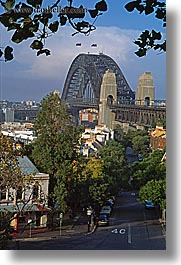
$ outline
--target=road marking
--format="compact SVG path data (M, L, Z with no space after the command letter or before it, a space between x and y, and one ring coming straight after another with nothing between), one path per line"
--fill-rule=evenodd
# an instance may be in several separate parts
M132 243L131 236L131 227L129 223L128 226L128 243L131 244Z
M116 234L120 233L118 234L125 234L126 230L127 229L122 229L118 230L117 228L111 231L111 232Z
M115 233L117 234L118 233L118 229L115 229L110 232Z
M124 229L120 229L119 233L121 234L125 234L126 230Z

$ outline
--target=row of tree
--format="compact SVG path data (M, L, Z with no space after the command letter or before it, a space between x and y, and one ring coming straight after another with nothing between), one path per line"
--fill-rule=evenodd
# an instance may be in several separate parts
M132 180L131 184L132 188L139 191L139 197L142 202L149 200L153 202L154 204L159 205L162 210L166 208L166 160L163 158L166 151L165 149L161 150L155 150L153 153L150 144L150 137L147 131L143 131L137 130L138 131L129 130L128 133L124 133L122 129L118 126L115 131L116 140L120 143L126 148L128 147L132 147L134 153L138 155L140 153L143 157L142 161L137 161L132 164L131 169L131 174Z

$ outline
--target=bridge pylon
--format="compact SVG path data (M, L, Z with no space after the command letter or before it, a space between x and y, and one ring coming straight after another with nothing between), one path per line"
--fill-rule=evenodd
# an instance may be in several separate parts
M114 114L111 110L111 106L114 104L116 104L117 98L117 91L116 76L114 72L112 70L108 69L103 76L100 92L99 114L98 124L105 124L109 129L113 129L113 125L112 124L115 119L115 112Z
M138 83L137 91L136 92L136 105L148 106L153 105L154 105L154 95L155 97L154 89L153 78L151 74L151 72L144 72L140 77Z

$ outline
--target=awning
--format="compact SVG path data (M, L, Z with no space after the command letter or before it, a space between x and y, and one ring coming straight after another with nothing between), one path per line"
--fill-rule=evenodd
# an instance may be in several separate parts
M38 204L28 204L26 205L22 204L18 204L18 206L16 205L0 205L0 211L4 212L8 212L15 213L23 211L26 212L31 212L36 211L34 212L43 211L47 211L47 212L51 210L51 209L42 205Z

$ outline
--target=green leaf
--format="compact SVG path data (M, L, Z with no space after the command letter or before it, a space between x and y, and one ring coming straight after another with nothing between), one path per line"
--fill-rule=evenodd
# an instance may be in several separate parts
M61 26L64 26L66 24L67 20L67 18L65 16L61 15L60 16L60 22Z
M147 43L140 41L142 40L137 40L133 42L141 48L144 48L146 44Z
M47 56L51 55L50 50L46 49L41 49L37 52L37 56L41 55L42 54L46 54L46 56Z
M152 30L152 36L154 39L161 40L162 36L160 32L155 32L157 31Z
M152 13L153 11L154 13L154 8L151 6L146 6L145 9L145 14L147 15Z
M155 13L155 17L159 19L164 19L166 16L166 11L164 9L158 8Z
M131 1L133 2L130 2L125 5L125 9L129 12L131 12L135 9L133 8L136 8L137 2L135 1Z
M10 17L5 13L5 14L0 15L0 22L6 27L10 26L10 20L9 22Z
M87 28L89 25L89 23L85 21L81 21L83 22L79 22L75 25L77 25L77 28Z
M13 49L13 48L9 46L7 46L4 51L4 53L5 61L9 61L13 59L13 53L12 55Z
M31 43L30 48L34 49L39 50L43 48L43 43L41 41L35 40Z
M14 34L13 35L11 40L16 43L18 43L22 42L22 41L35 36L34 33L29 30L29 28L22 28L17 30L16 30Z
M5 3L1 1L0 2L3 7L7 10L11 10L14 6L15 2L15 0L7 0Z
M136 8L140 13L140 14L144 11L144 7L142 5L138 4L136 7Z
M55 32L58 30L59 22L58 21L54 21L54 22L50 24L48 28L54 33Z
M142 57L146 55L147 49L145 48L141 48L136 52L135 53L138 57Z
M27 3L34 7L37 7L42 5L42 0L27 0Z
M97 3L96 2L95 8L100 11L107 11L107 5L105 1L103 0L101 1Z
M34 22L36 23L31 23L29 26L29 31L33 32L37 32L39 28L39 22Z
M12 23L8 26L7 32L8 31L13 30L17 29L15 30L20 29L20 24Z
M43 13L42 17L40 18L42 19L39 19L41 23L45 25L46 27L48 23L48 20L52 18L53 17L52 13Z
M91 17L94 18L98 15L98 10L96 9L92 10L88 10L88 12L89 12Z

